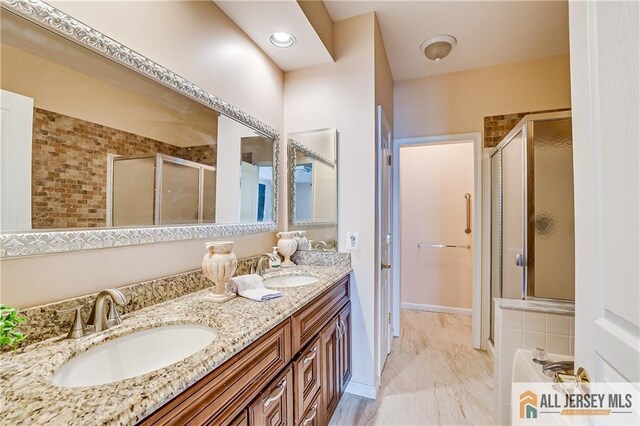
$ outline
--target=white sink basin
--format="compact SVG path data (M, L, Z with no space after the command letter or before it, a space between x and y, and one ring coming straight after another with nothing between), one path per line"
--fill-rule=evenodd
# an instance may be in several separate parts
M204 325L189 324L163 326L139 331L98 345L75 357L64 364L55 374L52 381L55 385L63 387L77 387L103 385L142 375L165 367L180 361L201 350L213 341L217 335L216 331Z
M286 288L303 286L317 283L319 281L316 277L301 275L285 275L281 276L278 276L266 279L264 282L264 286L271 288Z

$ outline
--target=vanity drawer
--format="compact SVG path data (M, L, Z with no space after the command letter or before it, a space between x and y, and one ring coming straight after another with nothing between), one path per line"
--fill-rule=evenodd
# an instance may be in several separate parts
M314 401L315 397L320 389L321 378L320 377L320 345L319 338L314 341L303 351L294 363L294 377L295 385L294 389L295 395L295 411L296 423L300 422L308 409Z
M299 426L318 426L322 424L321 415L321 405L320 400L321 396L319 392L311 403L309 407L302 417L302 419L296 424ZM326 419L327 423L330 419Z
M293 353L299 352L301 348L311 341L312 338L319 333L323 326L331 320L349 300L350 294L349 277L347 276L296 313L292 316L293 332Z
M143 425L174 425L231 424L246 406L291 360L291 328L290 321L286 320L255 342L182 393L142 422Z
M292 426L294 418L293 406L294 402L293 379L293 373L291 365L283 374L271 383L249 407L248 411L249 423L250 426Z

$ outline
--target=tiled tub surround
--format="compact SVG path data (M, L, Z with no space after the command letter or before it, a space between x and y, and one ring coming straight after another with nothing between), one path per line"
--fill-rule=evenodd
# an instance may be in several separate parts
M257 302L239 297L223 303L206 300L210 290L206 289L136 311L125 316L122 324L100 333L73 340L56 338L38 343L0 356L0 379L2 383L3 408L0 412L0 424L44 424L48 422L67 425L96 424L133 424L145 417L247 346L351 272L350 266L300 266L287 270L282 270L271 274L303 273L318 277L320 282L312 285L281 289L285 296L265 302ZM60 388L51 383L54 372L71 358L104 341L116 338L139 330L163 325L193 323L208 325L218 331L218 337L203 350L173 365L138 377L100 386L77 388Z
M568 355L573 355L574 349L574 305L570 303L549 301L529 301L494 298L496 316L495 321L494 363L496 399L497 424L509 424L511 411L511 390L512 372L515 353L519 349L532 350L536 348L543 348L549 353Z
M119 288L127 298L128 303L118 309L123 314L127 314L191 293L210 287L214 284L203 276L201 269L125 286ZM80 305L85 305L84 318L88 318L89 312L97 293L86 295L25 309L20 312L27 320L20 328L27 336L25 344L31 344L67 333L72 324L73 314L69 313L58 315L56 311L74 307ZM251 267L257 260L259 255L239 260L236 275L242 275L250 273ZM341 260L336 265L350 265L349 254L346 254L348 262ZM332 265L330 257L325 264Z

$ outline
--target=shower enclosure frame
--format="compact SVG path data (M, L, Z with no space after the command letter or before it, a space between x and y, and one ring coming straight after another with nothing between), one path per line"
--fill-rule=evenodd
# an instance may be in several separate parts
M489 227L488 231L490 257L493 252L494 242L494 232L492 220L495 206L493 202L494 190L493 180L494 166L493 160L497 155L499 167L498 176L497 202L498 214L498 237L499 275L500 297L504 294L503 276L504 272L503 222L504 200L503 186L504 182L502 152L516 137L522 133L523 142L522 155L522 182L523 204L522 221L523 225L522 238L522 283L520 299L550 300L535 296L535 283L534 240L533 235L535 228L533 207L535 202L533 189L534 177L534 122L561 120L571 118L571 110L525 115L488 155L488 174L490 178L489 193ZM490 321L490 335L493 340L493 298L494 270L491 260L488 264L489 270L489 294L491 298Z
M198 181L198 216L197 223L202 225L204 214L203 206L204 194L204 178L205 170L216 172L216 167L164 154L157 153L150 155L114 156L108 159L113 163L117 161L155 158L154 182L153 183L154 191L153 226L162 225L162 214L161 210L162 202L162 188L163 168L164 162L169 162L183 166L195 168L199 170ZM110 186L111 190L109 197L113 200L113 193L114 189L113 180L113 166L111 166ZM111 211L110 217L113 218L113 201L108 203Z

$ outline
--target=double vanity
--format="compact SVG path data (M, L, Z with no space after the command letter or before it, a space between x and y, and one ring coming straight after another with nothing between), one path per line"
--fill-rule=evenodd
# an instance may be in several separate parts
M2 31L2 99L12 101L12 113L3 116L2 126L16 131L2 141L15 156L3 156L2 169L16 184L7 189L6 199L21 200L3 206L0 239L0 258L6 259L105 249L99 263L76 268L76 264L56 265L33 279L23 276L3 285L3 303L17 307L27 320L18 327L27 336L19 350L0 352L0 424L173 424L326 425L351 377L351 314L348 255L337 253L337 130L333 128L288 133L283 145L279 131L167 68L42 0L0 0ZM260 302L240 297L216 302L210 279L201 269L121 287L142 277L158 277L156 262L167 262L164 272L194 269L199 262L145 254L134 266L111 254L124 247L161 245L187 251L206 241L260 233L261 238L243 238L243 253L262 253L273 244L264 235L283 228L311 233L295 267L264 274L264 284L281 292L283 297ZM238 261L237 275L249 274L259 256ZM284 190L288 198L287 227L278 203ZM50 279L63 285L52 295L48 280L61 272L71 279ZM289 185L280 184L281 163L285 159ZM95 305L86 326L82 309ZM103 284L87 281L100 274ZM280 153L281 145L288 147L286 157ZM185 10L197 6L186 1Z
M348 265L326 266L301 265L290 270L265 274L265 283L278 286L285 296L265 302L257 302L238 297L221 304L206 300L213 290L208 288L124 315L122 324L76 339L56 337L1 356L0 375L3 385L3 406L0 423L7 424L54 422L58 424L232 424L261 425L265 424L312 425L327 424L351 376L351 310Z

